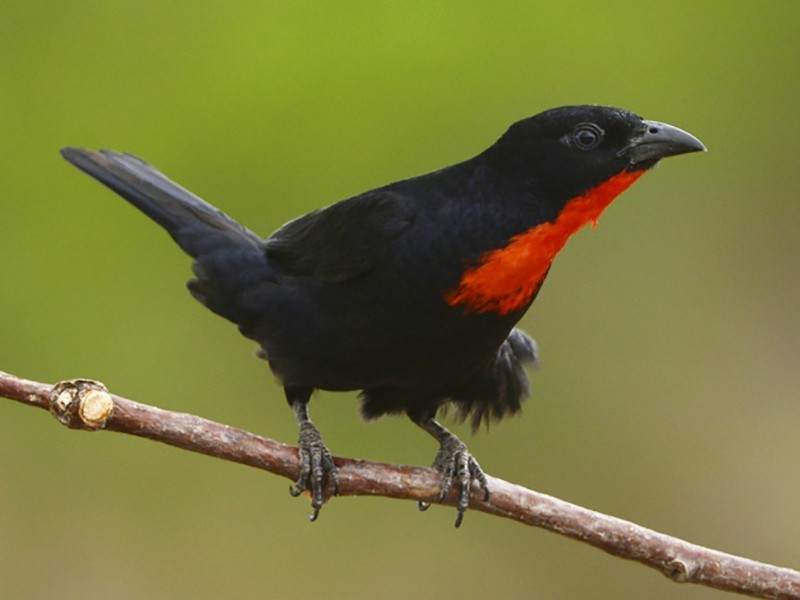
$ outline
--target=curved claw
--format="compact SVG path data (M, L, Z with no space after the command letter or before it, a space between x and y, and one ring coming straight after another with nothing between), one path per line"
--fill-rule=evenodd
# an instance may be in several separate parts
M427 509L430 508L430 503L423 501L418 501L417 506L418 506L418 510L423 511L429 510Z
M460 510L459 510L457 514L456 520L454 524L454 528L459 528L461 525L463 520L464 512Z

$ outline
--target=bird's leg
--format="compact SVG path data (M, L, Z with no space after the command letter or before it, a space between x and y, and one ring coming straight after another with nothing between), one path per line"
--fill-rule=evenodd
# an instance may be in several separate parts
M444 501L449 494L455 481L458 489L457 514L455 526L459 528L469 504L470 490L473 481L477 481L483 491L483 497L484 501L488 500L490 495L486 476L478 463L469 452L467 446L459 438L444 427L431 416L425 416L421 417L410 414L412 421L439 441L440 447L432 466L442 474L441 490L439 497L440 502ZM419 510L426 510L430 505L424 502L418 502Z
M319 431L310 420L308 412L308 406L311 390L297 389L286 389L287 398L296 417L299 429L298 446L301 464L301 468L299 476L293 487L289 488L290 494L295 497L300 495L304 491L310 491L313 512L309 517L311 521L315 521L325 500L324 494L326 479L333 484L333 495L338 495L339 491L338 473L331 454L325 445Z

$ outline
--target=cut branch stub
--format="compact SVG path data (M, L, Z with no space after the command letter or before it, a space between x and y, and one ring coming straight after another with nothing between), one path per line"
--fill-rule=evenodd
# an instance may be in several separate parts
M74 429L93 430L102 429L113 411L114 402L105 385L97 381L86 379L75 379L60 382L53 386L50 396L50 410L57 420L68 427Z

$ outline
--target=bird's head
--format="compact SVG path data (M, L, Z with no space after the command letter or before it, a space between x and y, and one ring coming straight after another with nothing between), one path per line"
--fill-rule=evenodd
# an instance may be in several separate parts
M490 150L492 161L499 169L515 172L515 176L522 175L524 180L534 182L538 189L547 189L554 197L572 198L622 173L648 170L663 158L707 149L696 137L674 126L659 122L646 120L631 112L619 108L586 105L555 108L515 123Z

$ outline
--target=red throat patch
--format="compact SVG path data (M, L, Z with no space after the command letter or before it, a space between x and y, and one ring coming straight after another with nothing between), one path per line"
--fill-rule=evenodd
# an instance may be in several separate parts
M480 257L478 264L464 273L457 288L447 293L445 299L449 306L463 305L468 312L491 312L504 315L526 307L540 286L553 260L571 235L588 223L594 227L603 210L620 194L642 175L645 171L623 171L589 191L568 201L555 221L538 225L521 234L513 237L505 247L487 252Z

